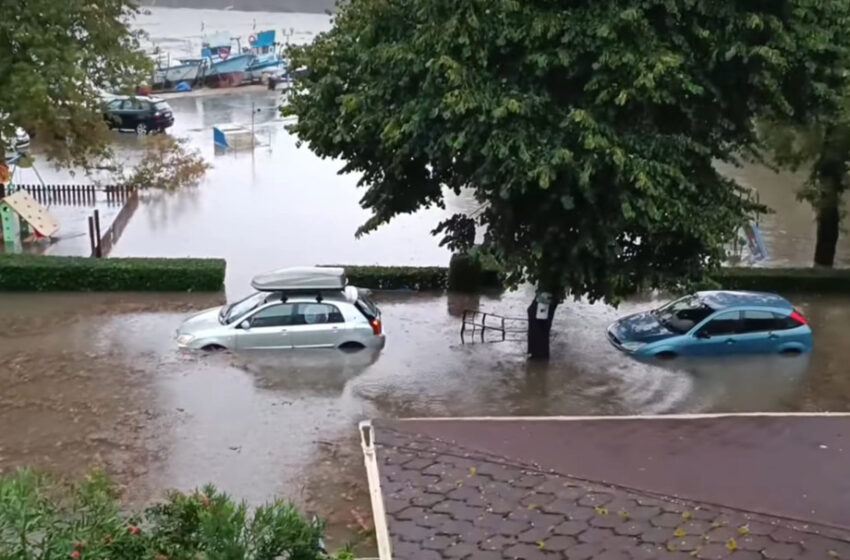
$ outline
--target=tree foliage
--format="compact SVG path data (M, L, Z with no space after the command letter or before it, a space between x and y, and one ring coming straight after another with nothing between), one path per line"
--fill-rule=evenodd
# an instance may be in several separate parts
M812 112L834 104L847 79L842 64L847 54L850 6L843 0L611 0L606 2L583 0L351 0L340 4L332 29L291 53L294 65L311 70L299 79L286 111L299 117L291 129L320 156L344 159L343 172L360 172L365 193L360 204L374 213L359 233L369 232L400 214L443 203L445 191L468 189L482 206L478 214L457 216L438 227L455 249L472 244L470 220L483 229L491 251L507 266L512 283L528 280L548 290L568 289L573 295L612 301L641 285L664 286L698 278L724 259L724 245L751 208L734 182L719 176L712 163L758 154L759 141L753 122L758 114L805 123Z
M814 261L816 265L833 266L843 213L842 208L845 194L850 184L850 111L846 101L833 112L818 115L814 121L805 125L796 125L788 122L766 121L760 123L759 130L774 164L796 171L807 166L809 175L805 183L801 185L797 193L799 199L810 203L815 213L817 229Z
M50 158L65 163L84 166L107 151L109 138L101 110L99 88L131 89L150 74L151 65L139 48L139 34L130 29L129 22L136 12L135 0L0 0L0 109L0 137L10 137L16 125L35 133Z
M162 134L145 137L143 141L144 150L141 159L126 171L121 167L117 173L118 183L137 188L147 188L170 191L196 185L210 167L197 150L187 149L187 141Z

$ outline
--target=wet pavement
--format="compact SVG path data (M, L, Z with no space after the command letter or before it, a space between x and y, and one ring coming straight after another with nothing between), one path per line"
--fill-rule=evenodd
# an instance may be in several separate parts
M333 544L354 540L371 519L355 425L366 418L458 416L639 414L648 413L727 411L850 411L850 381L844 373L850 354L845 330L850 318L846 300L811 297L794 301L811 320L817 338L813 355L643 364L616 352L605 340L604 327L617 316L653 304L647 301L631 302L616 310L600 305L569 303L556 316L553 358L550 364L527 363L522 342L460 344L461 313L468 308L521 316L529 294L511 293L498 297L425 294L377 294L388 333L388 345L381 354L328 352L197 356L179 353L173 342L174 329L190 311L217 303L216 296L108 294L68 295L0 295L6 328L0 338L0 426L0 468L32 464L73 475L97 464L105 466L125 488L125 499L132 504L156 499L167 488L189 489L208 481L256 504L277 495L287 497L329 519Z

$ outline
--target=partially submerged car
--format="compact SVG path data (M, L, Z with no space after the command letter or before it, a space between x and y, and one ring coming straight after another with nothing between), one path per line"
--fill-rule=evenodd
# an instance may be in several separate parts
M343 269L327 267L302 267L284 269L255 277L252 282L255 293L233 304L207 310L188 318L177 330L177 343L181 348L203 350L245 350L311 348L340 348L345 349L384 348L385 342L380 310L369 298L366 291L348 285Z
M654 310L627 316L617 321L607 329L608 341L621 351L638 356L668 358L679 356L705 356L739 354L798 354L810 351L812 346L812 332L805 318L785 299L775 294L739 291L705 291L684 297Z

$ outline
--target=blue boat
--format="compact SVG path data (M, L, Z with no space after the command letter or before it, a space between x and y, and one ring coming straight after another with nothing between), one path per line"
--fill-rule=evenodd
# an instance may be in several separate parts
M241 45L237 38L235 50L231 46L231 38L229 33L220 33L209 38L203 43L201 57L204 62L204 80L207 85L216 86L238 86L246 79L246 71L256 57L251 52L241 53Z
M276 51L277 44L275 39L276 35L275 30L269 30L260 32L249 37L249 42L251 51L254 56L254 59L246 70L247 74L247 78L251 81L261 81L264 74L275 74L279 73L285 69L285 64L283 59Z

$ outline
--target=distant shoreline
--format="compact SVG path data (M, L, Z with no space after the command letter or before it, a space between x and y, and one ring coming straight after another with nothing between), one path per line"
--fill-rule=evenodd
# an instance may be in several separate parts
M145 7L154 7L204 9L216 9L220 10L229 9L243 11L288 12L311 13L324 13L334 8L335 0L140 0L140 6Z

